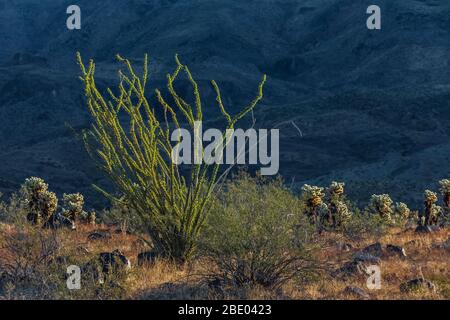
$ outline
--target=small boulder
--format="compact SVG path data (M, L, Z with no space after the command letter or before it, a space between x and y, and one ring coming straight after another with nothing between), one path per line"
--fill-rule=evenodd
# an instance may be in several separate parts
M387 256L397 256L402 258L406 258L407 256L406 252L404 248L400 246L388 244L386 247L385 252Z
M417 226L417 228L415 230L416 233L423 233L421 234L428 233L433 233L431 232L436 231L436 228L432 228L432 226Z
M105 283L108 276L113 273L123 272L128 271L131 267L131 263L127 258L122 252L118 250L114 250L113 252L104 252L99 254L96 258L85 264L82 268L82 275L87 276L92 280L101 284Z
M433 292L436 292L436 286L431 281L421 278L416 278L404 283L400 285L400 288L401 292L407 292L405 293L417 291L423 289Z
M374 256L379 258L383 255L383 251L381 243L377 242L364 248L357 253L356 255L365 255L370 254L368 255Z
M99 255L99 259L101 263L102 267L102 271L105 273L108 273L112 271L114 272L122 270L127 270L131 269L131 264L129 260L120 250L115 250L112 252L100 253Z
M213 277L213 278L208 280L207 284L209 289L216 290L214 291L222 292L224 287L225 287L225 283L224 279L217 277Z
M377 264L377 265L381 263L381 259L379 257L368 253L358 252L354 257L354 261L359 261L373 264Z
M76 226L75 222L70 219L59 213L54 213L48 220L44 225L45 228L55 229L59 229L66 228L73 230L76 230Z
M359 299L370 299L370 295L367 292L360 288L359 287L347 286L344 290L344 294L346 294L355 297Z
M334 275L342 274L346 276L351 276L359 274L362 275L368 275L367 270L369 266L374 265L378 265L382 262L381 261L380 259L372 256L372 257L367 256L365 259L356 258L352 261L346 263L339 269L337 271Z
M92 240L90 241L104 239L109 239L112 237L110 232L107 230L96 230L88 235L88 240Z

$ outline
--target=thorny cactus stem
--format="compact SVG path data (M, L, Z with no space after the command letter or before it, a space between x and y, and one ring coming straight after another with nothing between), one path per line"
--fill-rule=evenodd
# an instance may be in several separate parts
M342 196L344 192L345 183L341 183L333 181L329 187L330 201L328 218L328 222L334 227L341 225L342 221L349 214L347 206L342 201Z
M36 225L40 225L48 222L56 210L58 201L56 195L52 192L48 191L48 186L43 179L36 177L31 177L26 179L21 188L21 192L24 202L28 208L27 220Z
M379 214L385 220L390 222L393 211L392 208L393 202L389 195L385 194L381 194L383 195L372 195L370 201L369 208L372 212L373 213Z
M305 204L308 209L307 213L314 223L317 224L321 215L323 215L323 211L328 211L325 204L323 202L323 197L325 196L324 191L323 193L324 188L315 186L311 186L306 183L302 188L302 197Z
M75 193L77 194L64 194L63 197L64 205L63 214L67 217L73 222L76 222L78 218L82 215L83 211L84 199L83 195L79 193Z
M404 220L408 219L410 215L411 211L410 210L406 204L402 202L397 202L395 208L395 215Z
M444 206L448 212L450 209L450 180L448 179L444 179L440 181L439 180L440 187L441 185L440 191L441 193L444 197Z
M436 193L429 190L426 190L424 194L425 200L424 202L425 206L425 210L424 225L427 226L432 225L437 223L439 211L440 211L440 207L434 204L438 199ZM419 218L422 220L422 217ZM420 225L421 221L419 221Z
M94 225L96 225L96 213L93 209L89 214L88 218L89 222L89 224Z

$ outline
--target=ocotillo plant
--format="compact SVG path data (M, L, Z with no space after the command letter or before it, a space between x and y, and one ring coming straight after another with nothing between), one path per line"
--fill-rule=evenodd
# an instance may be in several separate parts
M170 129L188 125L198 138L200 133L196 129L194 123L203 119L202 104L198 85L187 66L182 64L176 55L176 70L167 76L167 89L175 105L170 104L159 90L155 90L161 113L151 105L146 95L146 88L148 80L148 62L147 54L144 58L143 76L138 76L130 62L118 55L118 60L122 62L126 71L119 70L120 81L115 95L111 89L107 90L109 98L104 96L97 88L94 77L95 65L92 59L86 67L78 53L77 57L82 73L81 79L84 84L88 107L94 121L91 129L84 132L84 141L89 153L99 164L139 216L146 231L149 235L157 252L178 262L183 262L191 258L196 249L199 235L206 219L212 194L216 185L220 163L209 165L204 163L191 165L190 175L186 178L181 173L177 165L171 161L173 148L170 138ZM230 115L223 105L220 90L215 81L211 81L220 110L227 122L226 129L233 129L236 123L253 109L262 98L262 90L266 79L265 75L260 84L256 98L247 106L234 116ZM195 99L195 107L188 103L175 89L174 83L183 72L192 86ZM111 194L97 188L114 201L120 200ZM128 120L126 124L120 120L123 113Z

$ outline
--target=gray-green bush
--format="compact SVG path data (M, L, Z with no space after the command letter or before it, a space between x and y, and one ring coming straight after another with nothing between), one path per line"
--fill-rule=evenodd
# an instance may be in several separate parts
M309 222L307 217L302 214L302 202L281 184L279 180L267 181L243 175L226 185L226 191L220 194L214 203L203 240L203 253L217 265L217 269L211 274L220 278L226 283L239 286L256 284L272 288L278 287L286 281L294 277L304 275L315 269L309 251L314 247L313 242L314 227Z

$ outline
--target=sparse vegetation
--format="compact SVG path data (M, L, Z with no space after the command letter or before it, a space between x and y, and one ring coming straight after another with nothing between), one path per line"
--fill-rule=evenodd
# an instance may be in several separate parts
M437 202L438 198L436 193L432 191L428 190L425 190L424 196L424 200L425 208L424 214L420 215L419 216L419 225L422 226L428 226L437 224L440 215L442 211L441 207L435 204Z
M36 225L40 225L47 224L52 217L56 210L58 202L56 195L48 190L48 186L43 179L35 177L27 178L21 188L22 201L27 209L27 220Z
M64 206L62 210L62 214L69 219L74 222L78 222L77 221L81 216L87 217L87 212L86 214L83 210L84 202L84 196L79 193L75 193L77 194L64 194L63 197Z
M323 202L325 195L323 187L313 186L306 184L302 187L301 197L304 207L305 213L313 224L314 224L319 228L321 224L324 220L328 218L329 212L328 206Z
M52 229L42 228L26 218L29 207L20 196L15 195L0 204L0 214L4 223L0 225L0 298L15 299L105 299L143 298L188 299L282 298L305 299L353 298L347 286L364 288L366 278L356 275L343 279L336 276L335 272L363 248L377 241L385 245L395 244L406 250L406 258L390 256L382 259L383 285L381 290L367 292L371 299L448 299L449 276L448 269L448 240L450 232L446 226L426 234L404 229L403 224L389 223L379 214L369 214L347 201L346 205L351 214L341 228L318 229L310 221L304 195L297 196L284 186L280 179L268 180L241 173L225 184L223 191L213 199L211 211L201 238L200 252L187 264L181 266L170 259L158 259L152 263L137 265L138 254L153 249L151 238L135 229L131 220L135 213L125 207L116 207L96 218L100 224L92 225L89 220L81 220L76 231L65 228ZM79 265L82 270L82 286L80 290L68 290L66 285L68 265ZM406 217L407 206L398 203L392 207L394 221L400 215ZM403 290L406 284L415 283L423 284L420 290ZM327 195L316 194L329 204L333 193L329 187ZM438 194L425 192L433 205ZM89 235L109 233L108 237L94 239ZM342 190L334 200L344 201ZM131 269L127 268L127 259L131 260ZM107 218L108 224L101 222Z
M369 214L373 215L377 215L381 218L388 223L392 222L392 216L394 212L393 207L393 202L391 198L388 194L384 194L380 195L371 195L370 202L366 210Z
M203 251L206 257L212 260L217 270L211 270L212 277L221 279L222 283L245 287L256 285L271 288L276 288L294 277L304 276L313 269L314 265L311 260L311 250L315 248L313 238L314 230L308 222L307 218L301 214L301 203L290 191L285 188L279 180L269 182L243 175L238 179L228 183L226 187L227 191L220 194L213 207L204 239Z
M141 78L137 75L129 60L116 56L127 71L119 71L120 81L116 94L108 88L108 98L102 95L95 83L95 64L91 60L86 67L78 53L78 60L82 73L81 79L84 84L88 107L94 120L92 129L84 133L85 144L90 154L99 164L136 214L141 231L148 233L156 250L160 255L182 263L189 260L195 253L201 231L206 221L211 198L218 178L219 162L213 165L203 164L192 165L190 174L187 180L181 173L178 165L171 161L174 149L170 136L170 129L186 126L193 130L193 134L197 137L201 134L195 124L203 119L202 104L198 85L187 66L182 64L176 55L175 59L177 66L173 73L167 75L167 87L175 106L168 101L159 90L154 90L161 108L157 111L147 100L146 89L148 78L147 55L144 60L144 70ZM253 110L262 97L262 91L265 80L265 75L260 84L256 98L247 106L234 116L230 115L223 105L219 88L215 81L211 82L216 94L219 108L226 120L226 129L232 129L239 120ZM195 103L194 107L178 94L174 85L183 72L192 86ZM99 188L98 189L115 202L121 202L119 198ZM121 121L121 113L127 116L128 122ZM160 114L163 114L162 120L158 120ZM204 149L197 150L203 155Z
M345 226L351 218L352 213L345 202L344 191L345 183L341 182L337 182L333 181L328 189L329 199L329 204L328 206L329 210L329 214L328 223L334 228L341 228Z
M188 174L171 160L173 150L170 129L188 127L197 134L194 123L202 120L202 106L198 86L187 67L176 58L177 68L168 77L167 89L176 107L170 105L159 90L154 90L162 112L156 111L147 100L145 88L148 81L147 58L145 56L143 77L139 77L128 60L118 57L128 72L119 71L120 81L117 94L108 88L109 100L104 98L95 85L93 60L86 67L78 56L89 109L94 120L93 128L82 133L86 148L112 181L118 194L96 188L112 201L112 207L97 215L95 211L84 211L84 197L81 193L62 194L62 206L58 208L58 198L43 179L35 177L26 179L18 194L13 194L8 202L0 201L0 298L105 299L158 297L195 298L333 298L354 296L380 298L448 298L448 266L449 231L446 222L450 204L450 182L446 179L439 181L444 207L437 206L438 194L429 190L425 191L424 210L412 211L406 203L393 201L388 194L372 195L366 208L360 208L345 198L345 183L333 181L329 187L303 185L300 195L295 194L283 184L281 178L269 180L243 173L226 182L221 189L217 189L219 165L194 164ZM378 265L381 261L389 267L383 276L386 289L369 294L347 282L359 282L355 269L363 271L365 260ZM220 110L226 119L226 128L231 129L240 119L253 110L262 97L264 77L254 100L234 117L225 110L217 84L212 80ZM175 90L174 83L183 72L192 86L196 106L189 105ZM81 266L83 286L79 291L68 290L66 286L68 265ZM419 263L425 264L427 276L410 271ZM407 226L414 218L419 223L416 229Z

